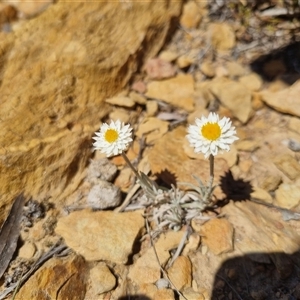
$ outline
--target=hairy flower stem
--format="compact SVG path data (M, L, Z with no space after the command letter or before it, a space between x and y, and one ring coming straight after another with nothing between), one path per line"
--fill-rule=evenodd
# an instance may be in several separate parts
M137 170L135 168L130 161L124 152L122 152L122 155L124 159L128 165L132 170L136 176L137 178L140 182L141 183L143 182L141 177Z
M210 165L210 179L209 186L210 190L211 190L213 186L214 174L214 157L211 153L209 157Z
M205 204L206 203L208 204L210 201L211 195L213 190L214 172L214 157L211 153L209 157L210 169L210 177L209 186L207 188L204 199L203 199Z

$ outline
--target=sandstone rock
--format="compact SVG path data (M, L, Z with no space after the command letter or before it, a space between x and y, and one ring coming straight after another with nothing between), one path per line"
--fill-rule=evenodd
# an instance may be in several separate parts
M23 246L20 248L18 253L19 257L27 259L31 259L33 258L36 251L36 248L34 244L30 242L25 242Z
M75 3L71 6L63 1L49 7L44 13L17 29L14 34L7 34L0 42L2 64L0 125L2 129L0 137L0 171L1 175L0 194L5 196L1 199L0 223L14 195L20 193L20 189L38 199L53 197L57 203L64 201L65 197L76 190L83 178L83 171L91 154L91 135L100 119L106 115L109 109L104 103L104 99L111 97L121 91L128 82L133 73L141 62L157 54L164 42L170 27L170 19L180 15L182 1L161 2L133 3L128 10L118 2Z
M91 289L93 289L94 293L97 295L107 292L111 290L115 287L116 283L116 279L107 266L104 262L100 262L90 270Z
M177 64L180 69L184 69L189 67L190 66L191 66L194 61L195 60L190 57L186 55L183 55L179 57L178 58L176 61Z
M38 221L29 232L28 240L36 242L41 240L44 239L47 234L45 229L45 225L44 222L40 221L39 222Z
M194 107L194 81L192 76L188 74L179 74L174 78L161 81L153 81L148 84L146 96L150 98L159 99L177 107L185 109L187 111L192 111Z
M176 68L170 63L159 58L152 58L147 61L144 68L147 74L150 79L158 80L170 78L175 76L176 72Z
M274 163L279 170L283 172L286 176L292 180L297 179L295 178L300 177L300 165L298 162L292 155L288 154L282 154L274 158Z
M228 152L225 151L225 152L219 154L218 157L218 158L223 159L227 162L229 168L233 167L237 162L238 160L238 152L236 147L234 143L233 145L230 146L230 151Z
M159 58L160 58L165 61L172 62L176 60L178 58L179 54L176 52L165 50L167 51L163 51L159 54Z
M239 160L238 166L242 173L247 174L248 174L253 166L253 161L251 159L247 159L245 160Z
M178 290L182 290L184 288L191 287L192 277L192 266L190 260L185 256L179 256L174 262L172 266L167 270L168 275L171 281L175 286Z
M258 199L267 203L272 203L273 201L272 197L271 196L268 192L263 189L256 187L255 187L253 192L251 193L251 197Z
M153 248L147 249L145 253L140 257L137 260L132 266L128 274L129 278L139 285L148 283L155 283L160 277L160 267L157 261ZM161 265L164 265L170 257L169 250L177 247L181 240L184 233L183 231L174 232L173 230L161 235L155 245L156 251L160 261Z
M195 119L197 118L201 118L203 116L208 116L209 112L205 107L199 106L201 107L197 107L195 111L190 114L189 114L187 119L188 123L193 124L191 123L195 123Z
M246 74L246 70L244 66L238 62L236 61L230 61L226 63L226 68L228 73L227 76L228 76L232 79L234 79L238 77L244 76Z
M47 9L54 1L51 0L39 1L34 0L29 2L25 0L19 0L15 1L6 1L12 3L12 5L14 5L20 13L22 18L28 18L33 17Z
M2 2L1 4L0 2L0 24L1 26L5 24L5 23L9 23L13 21L17 20L18 14L18 12L16 8L12 5L7 4Z
M262 97L260 93L256 92L253 92L252 95L252 108L256 111L257 111L263 108L264 104L263 100L262 102Z
M88 273L85 262L81 257L72 255L73 256L62 259L60 258L53 258L47 262L31 276L25 284L16 295L16 299L46 300L51 299L63 300L66 299L85 300L86 284Z
M147 104L147 100L143 94L132 91L131 93L130 91L129 97L136 103L141 105L145 105Z
M133 181L133 177L134 175L132 170L130 169L132 168L126 167L128 168L123 168L120 172L114 183L116 186L120 188L122 192L127 192L128 190L132 185Z
M135 133L140 139L143 135L146 136L146 142L149 143L162 137L168 130L168 122L152 117L146 118Z
M193 289L203 295L205 300L213 299L210 294L213 288L216 273L218 269L228 254L226 253L217 256L210 252L203 254L199 251L194 252L189 255L193 266L193 281L195 282L193 285Z
M227 77L231 77L228 70L225 66L221 65L217 65L215 70L216 74L216 77L219 78Z
M239 82L243 84L245 86L251 91L257 91L261 89L263 82L260 76L254 73L253 73L246 75L239 78Z
M182 253L182 255L187 256L190 251L196 251L198 248L200 244L201 240L200 235L196 233L192 233L189 237L187 244L186 244Z
M282 179L280 175L275 174L267 173L260 185L261 188L267 191L272 191L276 190L280 183L281 183Z
M185 297L184 299L181 295L179 298L181 300L185 300L186 297L186 299L197 300L204 300L206 299L203 294L200 293L195 291L191 288L187 288L182 291L182 293Z
M75 251L82 255L87 261L100 260L106 260L125 265L132 250L134 242L144 224L144 220L142 216L142 212L138 211L125 213L116 213L109 211L102 211L94 212L87 210L83 210L74 212L67 216L59 219L55 231L64 238L67 245Z
M127 112L129 111L120 107L114 107L113 112L112 110L109 114L109 119L115 121L120 120L120 121L125 123L125 124L129 123L129 122L131 118L131 114Z
M131 108L135 105L135 104L134 100L129 97L125 96L118 96L110 98L109 98L105 100L105 102L110 104L124 107Z
M240 151L244 151L251 152L255 151L258 147L259 149L259 145L258 141L254 140L238 140L235 144L236 149Z
M213 62L208 61L204 61L200 66L200 69L203 73L205 75L208 77L214 77L216 73L215 74L215 69L212 63Z
M159 174L166 171L176 178L176 182L188 182L198 184L192 175L195 175L205 182L208 182L209 178L209 161L202 156L202 159L189 159L183 148L183 146L186 134L186 128L181 126L166 134L156 142L153 148L149 150L148 159L152 173ZM229 169L224 159L216 158L215 161L215 181Z
M154 293L154 297L153 300L163 300L161 299L168 300L175 300L175 298L173 290L169 289L160 289L162 290L157 290L155 294Z
M211 23L208 27L208 32L211 42L211 43L216 50L224 51L229 50L231 50L235 45L235 34L232 28L229 24L225 23Z
M136 81L132 84L131 89L134 91L142 94L145 93L147 88L145 83L143 82L145 81L139 80L137 81Z
M275 192L275 204L279 206L284 208L291 209L297 207L300 203L300 182L296 183L292 183L294 184L286 183L282 183L279 187Z
M275 93L267 91L261 92L263 101L274 109L280 112L288 114L295 116L300 117L300 105L299 101L296 100L299 94L300 90L300 81L296 81L292 86L281 91L275 92Z
M216 95L222 104L228 108L236 118L240 120L242 123L246 123L252 115L251 94L243 85L237 82L221 78L212 81L210 85L210 89L212 93Z
M276 252L282 252L291 254L299 249L300 241L297 231L292 224L283 221L280 212L258 204L248 201L247 202L235 203L231 202L222 208L222 213L225 213L229 221L233 226L235 231L234 244L234 248L242 253L263 252L261 253Z
M157 290L157 287L153 284L141 284L140 286L139 293L146 296L146 297L150 297L148 298L153 299L155 294Z
M147 112L147 116L153 116L157 113L158 109L158 103L155 101L147 101L146 108Z
M196 28L199 24L202 18L201 12L202 12L199 6L193 1L189 1L184 5L182 14L180 18L180 25L188 29Z
M233 250L233 234L234 230L232 224L228 220L224 219L219 219L215 218L217 219L212 219L205 223L202 227L200 231L203 241L208 247L215 255L219 255L223 253L230 252Z
M289 129L294 131L298 133L299 132L300 124L300 118L294 117L292 117L289 119L288 126Z

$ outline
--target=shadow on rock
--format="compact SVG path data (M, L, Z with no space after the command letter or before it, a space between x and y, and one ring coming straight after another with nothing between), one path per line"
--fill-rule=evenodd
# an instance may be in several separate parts
M269 54L263 55L258 58L252 62L250 66L252 70L260 75L264 80L268 81L272 81L279 78L288 84L292 84L296 82L300 77L300 42L296 41L282 48L273 50Z
M226 172L224 176L221 176L220 181L220 187L225 196L226 197L216 202L216 206L222 207L229 203L230 200L233 200L235 202L245 201L250 199L253 189L251 183L242 179L234 179L232 172L229 170L230 171Z
M157 178L156 183L160 186L168 188L171 188L172 185L177 186L177 179L175 174L166 169L160 172L161 173L156 173L155 175Z
M211 299L214 300L236 299L240 300L265 299L269 300L278 299L295 300L300 298L300 253L299 251L289 255L281 252L267 253L254 253L230 259L224 262L216 274Z

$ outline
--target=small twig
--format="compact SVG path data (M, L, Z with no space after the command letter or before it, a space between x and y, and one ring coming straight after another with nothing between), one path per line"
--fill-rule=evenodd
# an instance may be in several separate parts
M162 273L169 282L171 286L175 289L178 294L186 300L188 300L176 287L172 281L170 279L167 273L163 268L161 265L156 249L150 231L148 218L146 216L146 225L147 233L149 234L151 245L153 248L156 259L159 265L160 269Z
M19 290L21 283L21 281L24 271L23 269L20 277L17 283L16 289L15 287L12 297L12 300L15 300L15 298L17 294L17 293Z
M121 154L124 159L128 165L132 170L139 181L142 182L142 180L141 176L132 164L124 152L121 153Z
M133 161L133 165L136 165L141 161L144 149L145 149L145 139L144 135L140 138L139 143L139 151L137 156Z
M141 186L140 185L139 183L136 183L131 189L127 195L124 201L121 205L121 206L118 207L113 210L116 212L120 212L125 211L123 210L127 207L131 200L133 196Z
M191 233L191 228L188 224L185 232L179 244L175 253L172 258L167 265L167 269L172 266L172 265L178 256L179 256L183 249L186 241Z

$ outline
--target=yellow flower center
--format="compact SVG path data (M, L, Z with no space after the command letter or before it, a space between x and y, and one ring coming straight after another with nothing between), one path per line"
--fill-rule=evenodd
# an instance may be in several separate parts
M118 132L114 129L108 129L105 133L105 137L104 135L105 140L109 143L111 143L115 142L118 138L119 136Z
M221 129L218 123L207 123L201 128L201 132L202 136L209 140L214 141L218 139L221 135Z

